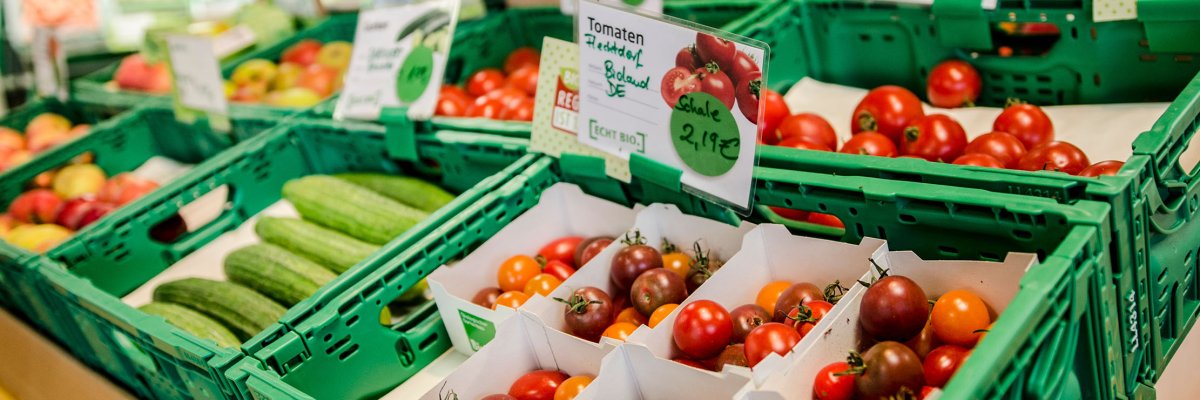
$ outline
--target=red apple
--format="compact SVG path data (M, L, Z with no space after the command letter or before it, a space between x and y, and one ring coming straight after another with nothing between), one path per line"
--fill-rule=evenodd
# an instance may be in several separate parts
M263 100L267 93L267 85L262 82L255 82L237 88L230 100L235 102L250 103L257 103Z
M145 195L158 188L159 186L156 182L127 173L121 173L108 180L102 187L99 192L98 197L98 201L109 203L120 206L124 205Z
M110 213L117 208L114 204L104 203L98 202L93 204L90 208L88 208L81 218L79 228L80 229L89 225Z
M308 66L314 63L321 48L322 44L318 41L310 39L304 39L289 47L282 53L281 62L289 62L296 63L302 66Z
M5 127L0 127L0 153L6 153L18 150L22 150L26 148L25 139L21 133L13 129Z
M148 70L149 75L146 79L144 90L151 93L163 94L171 92L172 87L172 76L166 63L158 63L151 66Z
M83 218L95 205L100 204L94 196L85 196L66 201L54 222L57 224L72 230L77 230L83 226Z
M166 63L148 63L141 54L134 54L124 58L114 75L114 79L120 88L125 89L158 93L165 93L171 90L171 76Z
M9 207L9 213L16 219L21 222L34 224L51 223L55 221L64 202L53 191L46 189L36 189L22 194L12 201Z
M297 86L311 89L323 98L328 96L336 90L338 81L340 74L339 70L318 64L308 65L297 79Z

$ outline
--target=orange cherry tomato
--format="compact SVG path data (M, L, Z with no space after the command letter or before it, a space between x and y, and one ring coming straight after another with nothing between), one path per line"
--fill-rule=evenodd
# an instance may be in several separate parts
M529 298L529 296L522 292L518 291L509 291L511 292L506 292L498 296L492 307L493 310L500 306L504 306L515 309L521 307Z
M679 306L679 304L672 304L668 303L658 307L652 314L649 319L648 326L652 328L656 326L668 316L673 310Z
M987 329L992 322L986 303L976 295L966 290L953 290L942 295L934 304L930 318L930 323L936 337L945 343L957 345L968 348L974 347L982 334L981 330Z
M769 283L761 288L754 302L765 310L774 310L779 297L781 296L782 292L792 286L791 282L784 280L778 280Z
M541 266L534 258L526 255L518 255L509 258L503 262L497 273L498 285L502 291L508 292L513 291L523 291L527 283L535 276L541 273Z
M671 252L663 255L663 267L685 279L686 279L691 269L691 258L686 254L679 252Z
M538 65L540 61L540 55L537 50L529 47L524 47L516 49L507 56L504 65L504 69L505 73L510 74L524 66L533 65Z
M592 377L584 375L574 376L560 383L554 394L554 400L573 400L593 381Z
M632 324L636 326L641 325L646 325L648 321L647 317L641 314L633 307L627 307L620 312L615 319L614 323L624 322Z
M637 326L633 324L625 322L617 322L605 329L603 336L615 339L622 341L626 341L631 334L637 329Z
M561 284L561 280L551 274L541 273L536 275L527 282L523 290L526 295L531 296L535 294L546 296L556 289Z

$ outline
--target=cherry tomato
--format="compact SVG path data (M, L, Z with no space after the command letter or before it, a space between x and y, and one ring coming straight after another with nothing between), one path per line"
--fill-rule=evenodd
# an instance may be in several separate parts
M567 299L557 300L565 304L564 309L564 321L569 331L576 336L589 341L597 341L601 335L614 319L614 304L609 295L601 289L594 287L582 287L575 290Z
M781 217L797 221L806 221L808 216L808 212L803 210L791 209L779 207L773 207L769 207L771 211L775 213Z
M685 68L689 70L693 70L702 66L704 64L700 60L694 46L683 47L677 54L675 66Z
M542 267L542 273L549 274L557 278L561 281L564 281L575 273L575 269L558 260L551 260Z
M610 279L618 290L625 291L629 290L635 280L643 273L650 270L662 268L662 257L656 249L644 244L634 244L620 249L614 256L611 262Z
M714 63L711 62L704 67L695 70L695 74L701 80L701 91L709 94L713 96L723 103L727 109L732 109L735 101L735 88L732 81L724 71ZM758 118L747 118L753 121Z
M875 132L861 132L854 135L844 143L840 151L841 153L867 155L886 157L895 157L898 153L895 143L886 136Z
M909 278L896 275L891 275L879 279L868 288L862 298L860 305L859 322L864 332L879 340L891 340L906 341L918 335L926 323L930 308L928 298L922 288Z
M712 370L719 372L728 364L745 367L749 367L748 361L745 354L744 344L739 343L727 346L718 356L712 366Z
M688 291L683 279L676 274L663 268L655 268L647 271L639 275L632 285L630 290L631 302L634 308L645 315L650 315L663 304L680 304L687 297Z
M827 301L821 300L814 300L802 304L809 307L812 313L810 316L819 322L832 310L833 304Z
M976 166L992 168L1005 168L1004 164L999 160L989 155L981 153L968 153L960 156L953 161L953 164L960 165Z
M579 246L585 239L579 236L569 236L557 239L545 245L538 251L538 255L544 258L548 261L552 261L556 260L566 264L572 267L578 267L575 263L574 256Z
M497 273L497 278L500 289L506 292L517 291L523 291L528 281L541 272L541 267L534 258L524 255L517 255L511 257L503 262Z
M979 73L969 63L958 60L948 60L937 64L930 73L927 82L927 95L930 103L937 107L948 108L954 108L973 105L980 95L982 83Z
M784 322L789 314L797 307L807 302L815 300L824 300L823 290L812 283L802 282L793 285L783 291L780 295L772 309L772 320L779 322Z
M810 113L801 113L789 116L782 121L777 131L781 141L785 141L791 138L804 138L814 142L822 144L831 149L836 149L838 144L838 138L836 133L833 128L825 119L818 115Z
M823 367L817 374L814 381L813 390L813 395L815 399L822 400L850 400L854 398L855 382L855 374L841 374L850 369L850 365L845 362L836 362Z
M500 100L503 106L503 110L517 108L523 101L532 100L523 91L514 87L505 86L488 92L483 97Z
M563 381L555 392L553 400L573 400L593 381L593 377L582 375L574 376Z
M727 71L733 81L739 84L754 79L761 78L761 71L759 66L750 56L739 50L740 51L736 51L731 69Z
M691 70L680 67L676 67L667 71L663 76L661 87L661 94L664 100L669 107L674 108L680 97L685 94L697 92L701 90L701 79Z
M976 153L989 155L998 160L1003 164L1003 168L1015 168L1021 157L1023 157L1027 150L1023 143L1017 137L1005 132L993 131L977 137L970 142L964 150L964 154L972 154Z
M808 150L832 152L834 150L821 143L816 142L808 138L802 137L791 137L779 142L777 146L804 150Z
M473 296L472 303L476 304L482 307L493 309L497 299L503 292L502 290L496 287L488 287L482 289Z
M502 120L519 121L531 122L533 120L534 106L534 100L529 98L523 98L513 106L504 108L497 117Z
M733 337L732 341L735 343L743 343L750 331L766 323L771 321L770 313L761 307L755 304L746 304L733 309L730 313L734 325L733 332Z
M635 325L646 325L648 322L648 318L640 313L634 307L626 307L617 315L613 322L614 323L626 322Z
M509 388L508 394L520 400L553 400L555 392L562 383L569 378L566 374L558 371L542 370L537 370L526 374L517 379Z
M521 90L528 96L536 96L537 86L538 82L539 68L537 65L527 65L516 70L512 71L506 80L506 85Z
M1080 173L1090 165L1089 161L1085 153L1070 143L1059 141L1054 141L1043 144L1030 150L1026 154L1018 163L1018 169L1027 171L1048 170L1064 172L1073 175Z
M524 66L534 65L535 66L539 64L540 60L540 55L537 50L529 47L524 47L516 49L507 56L504 65L504 71L506 74L510 74Z
M686 278L691 269L692 260L689 256L683 253L677 251L671 253L663 254L663 267L668 270L674 273L682 278Z
M520 308L529 298L529 296L522 292L518 291L510 291L502 294L496 298L495 302L491 307L493 310L500 306L503 306L515 309Z
M680 304L664 304L656 309L649 317L647 325L651 328L655 327L669 316Z
M451 94L443 93L438 100L435 111L435 115L453 117L460 117L465 115L470 102L465 94L461 95L456 95L451 92Z
M562 281L553 275L545 273L540 273L529 280L523 289L523 293L531 297L536 294L544 296L548 295L560 285Z
M672 335L675 344L684 354L697 359L706 359L716 356L731 342L733 326L730 316L727 310L718 303L708 300L699 300L683 306L674 322Z
M937 348L930 352L923 362L923 369L925 381L925 385L939 388L944 387L968 356L970 351L966 348L953 345L946 345Z
M942 346L943 344L934 333L931 325L927 322L921 332L916 336L904 344L914 351L921 359L925 359L928 354L935 348Z
M756 71L747 76L745 80L739 81L734 81L735 89L735 99L739 109L747 120L758 125L759 121L760 104L759 100L764 88L761 78L761 73Z
M471 96L476 97L481 96L504 85L505 79L504 73L499 70L491 68L487 68L478 71L470 76L466 85L467 93Z
M618 340L623 342L627 340L629 336L633 334L637 327L637 325L625 322L620 322L613 324L604 330L603 336Z
M769 313L775 309L775 305L783 292L792 286L792 282L784 280L776 280L765 285L761 288L756 297L755 304L762 308Z
M759 130L759 141L768 145L773 145L778 143L779 139L776 133L779 126L782 122L791 112L783 97L778 93L772 90L762 87L758 98L762 113L758 126Z
M578 246L574 257L575 261L574 265L578 268L582 267L589 261L614 241L614 239L610 237L593 237L585 240Z
M992 323L987 306L984 301L974 294L965 290L953 290L942 295L934 305L930 319L930 323L934 333L942 342L969 348L974 346L978 340L980 335L979 331L987 328Z
M932 114L918 119L905 129L902 137L900 149L903 154L920 156L930 161L948 161L956 159L963 151L967 144L967 140L965 132L959 123L949 116L942 114Z
M452 95L456 95L460 96L464 98L470 99L470 97L465 90L461 87L456 85L450 84L443 84L439 90L439 94L442 96Z
M731 41L705 33L698 32L696 39L696 47L697 53L705 64L715 62L724 71L732 71L735 57L737 52L736 45Z
M838 228L845 228L844 224L837 216L830 214L814 213L809 214L807 222L815 224Z
M880 399L891 398L906 389L914 394L924 385L923 368L921 361L910 349L902 344L892 341L884 341L875 344L861 357L865 368L863 373L855 378L856 392L859 398L874 399Z
M483 118L496 119L503 112L504 106L503 101L486 97L479 97L467 106L465 117Z
M856 134L868 131L873 131L883 135L894 143L899 143L904 129L924 115L923 107L919 99L908 90L898 86L887 85L873 89L861 100L853 112L851 124L852 132Z
M752 368L772 353L778 354L782 356L787 355L801 341L801 335L793 328L780 323L770 322L753 329L747 336L744 345L749 366Z
M1055 137L1052 122L1039 106L1027 104L1016 104L1008 107L995 119L992 130L1010 133L1020 139L1027 149L1031 149L1045 143L1053 141Z
M1124 163L1120 161L1112 160L1098 162L1088 167L1081 171L1078 176L1090 177L1107 176L1112 176L1117 174L1119 170L1123 167Z
M832 304L824 301L809 301L791 310L784 321L785 325L794 327L799 334L803 337L807 335L815 326L832 308Z

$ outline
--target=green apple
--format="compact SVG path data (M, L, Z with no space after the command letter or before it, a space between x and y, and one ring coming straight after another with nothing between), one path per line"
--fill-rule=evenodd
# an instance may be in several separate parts
M264 99L265 103L272 106L301 108L314 106L319 103L322 98L314 91L310 89L301 87L295 87L287 89L275 91L268 93Z
M274 62L264 59L253 59L243 63L236 68L233 73L231 79L237 86L244 86L253 83L261 83L269 85L275 78L279 69Z
M298 64L289 62L282 62L279 66L273 85L274 90L282 90L296 87L300 76L304 72L304 67Z
M323 45L316 55L316 62L318 63L344 72L349 67L352 51L352 47L351 43L343 41L333 41Z

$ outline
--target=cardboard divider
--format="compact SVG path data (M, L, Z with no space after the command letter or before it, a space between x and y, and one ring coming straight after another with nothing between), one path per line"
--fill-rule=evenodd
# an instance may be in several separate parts
M635 210L602 199L584 194L577 185L559 183L547 189L537 205L515 219L477 249L457 263L445 265L431 273L427 280L456 350L466 354L473 354L490 341L497 332L497 325L514 314L514 310L504 306L492 311L469 301L479 289L497 286L496 278L499 267L506 259L519 254L534 255L545 244L564 236L581 236L586 237L605 236L618 237L634 224Z
M759 290L772 281L785 280L795 283L807 282L822 287L837 281L844 287L851 287L871 269L870 259L886 257L887 249L884 241L867 237L857 245L808 237L794 236L782 225L764 224L746 234L741 250L703 286L690 296L685 304L703 299L715 301L730 311L745 304L754 304ZM673 341L673 325L679 311L678 307L655 329L640 330L630 338L630 342L644 344L659 358L670 360L681 354ZM810 334L804 337L790 354L783 356L773 354L762 360L752 371L755 384L761 384L774 372L782 369L793 362L792 358L817 342L819 335ZM814 327L813 332L822 332L833 324L833 320L845 309L846 299L844 298ZM734 369L749 372L745 367L727 366L724 371ZM678 368L691 368L676 363Z
M886 253L875 261L890 274L909 277L917 283L931 299L936 299L943 294L952 290L965 289L979 296L995 313L993 321L1001 314L1017 293L1026 270L1036 264L1036 255L1011 253L1001 262L967 261L926 261L910 251ZM856 284L839 303L839 311L834 318L825 317L826 325L813 330L823 332L809 346L795 353L783 369L772 375L755 389L748 388L733 398L744 400L788 400L809 399L812 394L814 380L818 371L830 363L844 361L851 350L857 350L861 339L858 321L860 304L867 288ZM878 278L878 271L871 267L868 278Z
M675 362L657 357L646 346L630 343L620 346L604 358L597 378L575 399L582 400L633 399L687 399L692 400L727 399L750 385L749 377L739 373L728 372L723 374L714 373L684 366Z

